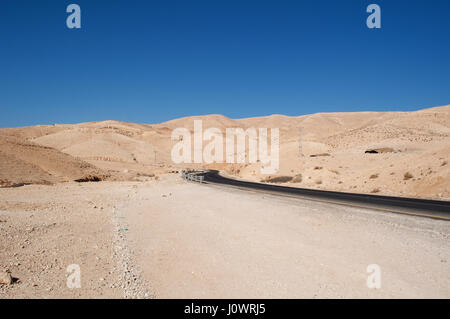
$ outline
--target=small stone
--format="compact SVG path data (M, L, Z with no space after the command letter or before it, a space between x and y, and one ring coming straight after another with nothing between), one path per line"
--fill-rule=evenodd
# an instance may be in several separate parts
M0 284L7 285L11 285L13 281L10 273L6 271L1 271L0 274Z

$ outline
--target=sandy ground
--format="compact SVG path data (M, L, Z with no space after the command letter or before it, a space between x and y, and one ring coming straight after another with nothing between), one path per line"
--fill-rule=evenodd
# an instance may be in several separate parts
M52 186L30 185L17 188L0 189L0 268L8 268L17 280L11 287L0 286L0 298L289 298L421 298L450 298L450 224L446 222L282 197L209 185L187 183L174 174L162 176L159 181L133 182L67 183ZM66 267L70 264L80 264L82 288L69 290L66 285L67 276ZM365 269L370 263L381 266L381 289L369 289L366 284L368 274Z

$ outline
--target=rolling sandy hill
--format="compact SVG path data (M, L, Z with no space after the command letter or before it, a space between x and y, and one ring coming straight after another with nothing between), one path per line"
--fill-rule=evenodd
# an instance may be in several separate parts
M203 121L203 129L215 127L225 134L225 129L234 127L247 128L280 128L280 168L277 174L269 176L260 173L261 163L232 164L216 163L203 166L223 170L236 177L256 181L268 181L281 176L286 180L295 179L285 184L290 186L356 192L431 198L450 199L450 105L412 112L368 112L346 113L320 113L295 117L280 115L243 119L231 119L221 115L210 115L181 118L158 124L140 124L112 121L93 122L70 125L43 125L32 127L0 129L0 154L4 160L0 172L0 180L11 180L11 167L16 167L15 175L23 175L23 181L30 174L38 180L51 182L74 179L87 170L98 169L100 173L111 174L145 175L168 172L175 169L202 166L196 163L177 165L171 162L170 152L176 141L171 141L171 133L176 128L183 127L193 132L194 120L199 119ZM20 156L9 146L12 142L4 142L5 138L27 143ZM59 157L56 161L36 157L32 151L38 144L43 152ZM384 149L382 153L365 153L371 149ZM80 170L73 169L80 166L90 165Z
M15 186L23 184L50 184L60 182L78 180L82 180L105 179L106 173L92 165L77 159L69 155L52 148L36 144L35 143L9 136L4 136L0 135L0 186Z

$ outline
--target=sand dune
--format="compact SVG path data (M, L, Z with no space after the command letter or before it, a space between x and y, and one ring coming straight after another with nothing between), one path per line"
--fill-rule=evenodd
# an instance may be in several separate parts
M1 141L0 154L4 159L1 174L2 180L12 180L10 167L14 166L24 182L31 173L30 181L36 180L51 182L73 179L86 173L86 169L111 174L130 171L137 173L165 172L174 168L193 167L204 167L221 169L237 177L257 181L269 180L278 176L297 176L296 183L289 182L285 185L320 189L417 197L450 199L450 164L446 164L450 156L450 105L411 112L380 112L320 113L295 117L280 115L241 119L231 119L222 115L210 115L181 118L158 124L139 124L114 121L91 122L72 125L48 125L0 130ZM214 127L224 132L226 128L236 127L247 128L251 127L280 128L280 171L273 176L261 175L260 163L248 164L230 164L218 163L207 165L188 164L175 166L170 159L170 152L175 142L170 139L173 128L184 127L192 131L195 119L203 120L203 129ZM29 143L21 148L20 156L5 142L6 138ZM378 148L392 149L392 153L366 154L365 150ZM42 147L39 152L35 151L38 144ZM41 150L46 156L36 156ZM56 156L59 160L50 160L51 156ZM328 155L311 157L318 154Z

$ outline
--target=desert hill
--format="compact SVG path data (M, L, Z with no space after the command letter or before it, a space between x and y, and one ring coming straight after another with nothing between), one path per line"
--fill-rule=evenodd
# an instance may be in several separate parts
M193 132L194 120L199 119L203 121L203 129L214 127L225 133L225 128L280 128L280 171L272 176L262 175L260 171L261 163L232 164L216 163L203 166L222 170L239 178L263 182L284 181L286 185L293 186L344 191L430 198L450 199L450 110L450 105L411 112L376 112L320 113L295 117L276 115L254 118L232 119L222 115L210 115L181 118L158 124L139 124L113 121L90 122L71 125L42 125L31 127L0 129L0 155L3 159L0 171L0 180L29 182L38 181L51 183L79 179L84 177L97 175L127 178L132 178L173 171L181 168L202 166L197 164L173 164L169 153L176 142L171 140L171 133L176 128L183 127ZM15 150L14 143L22 145ZM384 151L366 152L379 149ZM15 180L12 176L22 176Z
M92 165L77 159L69 155L52 148L44 146L28 141L9 136L4 136L0 135L0 186L14 186L31 183L48 184L59 182L79 180L88 180L103 179L108 176L105 172Z

